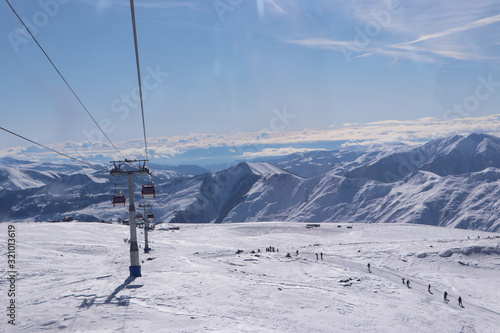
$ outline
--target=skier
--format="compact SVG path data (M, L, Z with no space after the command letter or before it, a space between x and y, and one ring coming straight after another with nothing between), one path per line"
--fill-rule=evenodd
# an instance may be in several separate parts
M405 284L405 278L402 278L402 283Z
M316 253L315 252L316 258L316 260L320 259L318 258L318 254Z
M320 255L322 261L323 259L323 253L321 251Z
M461 295L460 297L459 295L458 300L458 305L461 307L463 307Z
M407 279L406 282L407 287L410 288L410 280Z
M444 300L447 302L448 301L447 296L448 295L447 291L444 291Z
M299 254L299 250L296 250L296 254L298 257Z
M431 286L429 283L428 288L428 292L432 294L431 290Z
M372 273L371 272L370 267L370 263L367 264L368 272Z

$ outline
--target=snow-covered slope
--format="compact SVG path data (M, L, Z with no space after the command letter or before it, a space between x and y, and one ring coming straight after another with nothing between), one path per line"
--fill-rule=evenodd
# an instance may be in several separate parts
M49 163L42 163L23 161L7 157L0 158L0 190L2 189L10 191L20 190L24 190L41 187L49 183L58 179L60 173L68 174L75 173L89 172L94 171L86 167Z
M129 237L129 227L115 224L85 223L16 223L16 327L7 324L6 305L1 308L0 332L11 333L56 332L90 333L97 332L154 332L183 333L189 332L316 333L346 332L429 333L442 332L497 333L500 326L500 239L497 234L419 225L388 224L352 224L348 230L346 224L323 224L318 228L306 229L304 224L267 222L259 223L177 225L181 230L170 231L159 225L149 236L153 252L144 255L142 230L138 228L142 277L128 279L129 247L123 240ZM7 224L0 224L0 243L6 252ZM2 300L7 303L7 278L2 270L0 282L3 291ZM410 289L402 283L402 278L410 280ZM273 246L278 252L265 252L265 248ZM449 302L443 301L444 290L448 293ZM458 296L463 298L463 307L458 306Z
M217 223L225 221L228 213L232 212L244 201L250 196L253 189L273 179L277 176L289 179L297 177L273 166L265 163L248 163L244 162L226 170L221 171L211 174L196 177L199 184L197 193L192 198L188 205L177 205L175 210L176 214L172 220L176 222L215 222ZM185 203L186 196L179 198ZM171 204L175 204L175 200L170 200ZM190 183L194 180L187 180Z
M15 219L48 220L60 220L65 217L88 221L103 219L127 219L127 213L119 211L111 206L111 198L114 192L114 184L117 184L117 189L123 189L127 187L126 179L111 177L107 165L96 164L92 168L85 165L22 161L10 158L1 158L0 163L0 221ZM160 184L169 180L188 176L165 168L154 171L154 181ZM138 177L135 187L139 193L141 184L149 180ZM187 170L195 171L197 168L187 166ZM179 166L178 171L183 169Z
M323 150L300 153L296 153L283 157L262 159L256 161L266 162L276 166L279 168L304 178L310 178L322 175L328 172L339 175L343 175L352 170L359 167L370 163L388 155L401 151L411 149L408 145L400 143L386 143L388 144L354 145L347 145L337 150L331 151L323 151Z

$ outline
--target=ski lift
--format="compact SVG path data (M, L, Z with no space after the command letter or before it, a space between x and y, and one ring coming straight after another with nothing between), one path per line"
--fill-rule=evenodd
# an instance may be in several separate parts
M145 198L150 199L155 198L156 194L155 188L153 184L142 185L142 198Z
M115 194L114 194L112 199L113 207L116 207L116 205L123 204L124 207L126 203L126 199L125 196L122 191L121 189L119 193L118 193L116 189L117 184L115 184Z
M149 213L147 214L147 218L149 221L153 221L154 219L154 214L153 213Z

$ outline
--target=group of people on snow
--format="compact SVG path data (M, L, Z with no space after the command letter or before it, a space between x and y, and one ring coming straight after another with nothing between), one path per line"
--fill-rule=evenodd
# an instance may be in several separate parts
M266 247L266 252L279 252L279 250L272 246ZM411 288L410 285L410 280L406 278L406 279L403 277L401 282L409 288ZM323 252L318 253L320 254L316 253L315 252L316 260L322 259L320 260L323 260ZM449 301L447 291L444 291L444 301L447 302ZM460 295L458 298L458 306L463 307L462 299ZM431 290L431 284L428 284L427 292L428 291L432 296L433 294ZM368 272L371 273L371 266L369 262L367 265ZM290 258L291 258L291 254L287 253L285 257ZM238 249L237 254L239 254L243 252L243 250ZM299 250L296 250L295 255L298 256L299 254ZM258 249L257 252L260 253L260 249ZM255 253L255 251L251 251L251 253Z
M408 288L412 288L410 286L410 280L408 279L402 278L402 283L408 287ZM449 301L447 291L444 291L444 301L447 302ZM461 295L458 298L458 305L461 307L463 307ZM428 292L431 294L433 294L431 290L431 284L429 284L428 287ZM370 269L369 263L368 265L368 269Z

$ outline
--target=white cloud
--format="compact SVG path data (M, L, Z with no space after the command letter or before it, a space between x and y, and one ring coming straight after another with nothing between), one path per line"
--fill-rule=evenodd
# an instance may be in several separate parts
M333 40L325 38L308 38L310 39L296 40L289 40L284 42L288 43L308 47L318 48L331 49L341 46L348 48L356 48L353 41L343 41Z
M286 12L282 6L282 5L279 4L278 1L274 0L264 0L265 3L269 4L269 5L272 9L273 10L278 13L282 14L286 13Z
M247 152L237 157L250 158L262 157L279 156L284 156L296 153L302 153L312 151L316 151L321 150L325 151L326 149L301 148L286 147L284 148L266 148L256 152Z
M178 158L184 158L189 155L192 150L206 149L208 157L217 159L220 153L220 147L226 147L233 152L243 151L244 153L233 158L249 158L267 156L278 156L307 151L316 150L319 142L345 141L358 143L391 142L395 141L420 142L446 136L476 132L500 136L500 114L488 116L456 119L448 121L429 117L416 120L388 120L362 124L352 123L325 129L309 129L293 132L276 132L263 136L256 132L246 132L230 134L191 134L182 136L166 137L154 137L147 139L151 159L166 159L174 161ZM108 146L99 144L90 145L86 142L79 143L65 142L50 147L82 159L108 158L113 160L122 158L117 152ZM0 156L10 156L25 159L53 159L56 155L43 151L31 151L25 147L12 147L0 149ZM144 151L142 139L135 139L123 142L115 142L118 148L129 158L144 158ZM308 144L316 148L307 148ZM202 160L201 156L194 159ZM273 147L287 145L288 147ZM300 148L293 147L300 144ZM248 147L252 147L250 152Z

